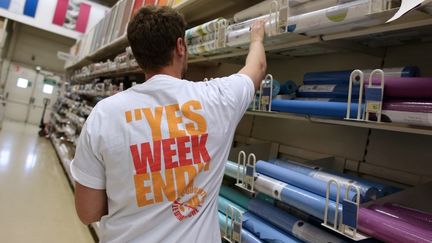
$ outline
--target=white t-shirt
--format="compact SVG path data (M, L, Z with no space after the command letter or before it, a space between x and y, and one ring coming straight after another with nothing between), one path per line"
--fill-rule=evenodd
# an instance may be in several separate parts
M217 210L217 200L226 162L237 125L253 98L254 88L252 80L246 75L236 74L231 76L212 80L208 82L192 82L165 75L156 75L144 83L103 100L96 105L83 127L71 168L72 174L75 180L86 187L97 189L105 189L108 197L109 214L100 220L101 242L155 242L172 243L183 242L187 243L202 242L212 243L221 241Z

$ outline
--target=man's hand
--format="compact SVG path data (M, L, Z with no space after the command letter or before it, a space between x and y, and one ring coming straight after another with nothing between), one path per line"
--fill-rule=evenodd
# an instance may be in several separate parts
M265 21L263 20L257 20L251 27L251 43L254 42L261 42L261 44L264 40L265 34Z
M251 30L251 37L250 35L251 41L249 51L249 53L247 57L245 66L239 71L240 74L244 74L250 77L254 84L255 90L258 90L263 79L265 75L267 67L265 51L264 48L263 43L265 35L265 20L259 20L252 25Z

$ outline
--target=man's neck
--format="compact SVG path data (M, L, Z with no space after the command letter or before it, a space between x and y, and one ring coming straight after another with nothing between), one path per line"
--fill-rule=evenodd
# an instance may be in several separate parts
M180 79L182 79L182 75L181 71L179 71L174 68L170 66L162 68L158 71L145 71L145 75L147 80L151 79L153 76L163 74L161 75L166 75L174 77Z

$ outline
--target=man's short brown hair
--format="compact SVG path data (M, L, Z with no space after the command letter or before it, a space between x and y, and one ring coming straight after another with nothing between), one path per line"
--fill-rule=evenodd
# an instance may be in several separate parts
M140 9L129 23L127 31L127 37L133 53L140 67L146 70L158 71L162 67L172 64L173 52L176 47L178 38L185 38L186 22L183 16L173 9L169 7L160 7L148 6Z

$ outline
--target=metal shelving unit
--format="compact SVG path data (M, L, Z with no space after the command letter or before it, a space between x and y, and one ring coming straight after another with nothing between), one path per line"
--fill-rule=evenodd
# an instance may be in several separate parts
M399 124L385 123L372 123L360 122L344 120L340 120L327 118L323 118L310 116L293 114L294 113L270 112L248 111L247 110L246 115L253 116L267 117L272 118L285 119L298 121L302 121L314 123L324 124L345 126L365 128L406 133L425 135L432 136L432 128L411 126Z

